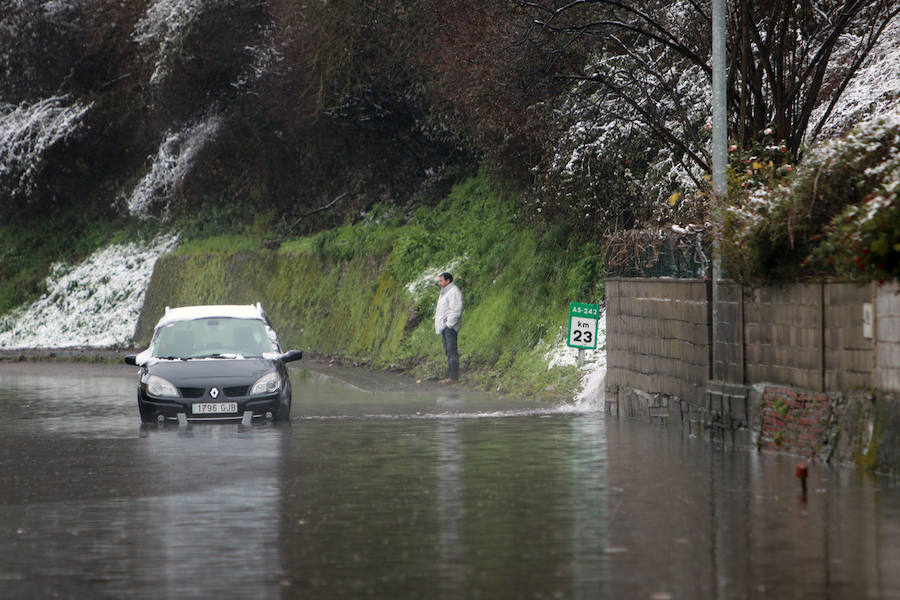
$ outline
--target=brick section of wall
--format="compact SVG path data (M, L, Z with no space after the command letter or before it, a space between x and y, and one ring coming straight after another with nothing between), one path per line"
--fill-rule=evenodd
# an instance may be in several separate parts
M767 387L762 395L761 406L762 421L759 441L760 449L791 453L815 459L822 451L827 452L830 432L828 430L831 413L831 401L829 395L799 392L788 388Z
M892 284L881 286L877 289L875 307L877 338L878 342L876 355L877 359L875 378L875 388L896 392L900 391L900 286L896 282Z

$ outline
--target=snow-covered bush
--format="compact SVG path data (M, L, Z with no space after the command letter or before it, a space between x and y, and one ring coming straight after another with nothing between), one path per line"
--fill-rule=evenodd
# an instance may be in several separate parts
M30 305L25 305L0 318L0 348L96 346L111 346L128 343L134 332L154 265L159 256L172 250L178 240L174 236L162 235L150 241L109 246L96 252L80 263L72 265L60 263L53 266L46 281L47 293Z
M129 213L142 218L156 216L164 218L168 216L178 187L189 174L197 154L217 137L223 124L222 118L215 113L208 117L173 133L169 133L160 145L156 156L152 158L152 163L148 172L139 182L125 202Z
M900 218L897 208L900 173L900 108L860 124L844 137L824 143L808 154L791 175L764 187L758 187L735 197L724 211L722 246L729 274L740 279L753 281L802 277L837 277L843 279L890 279L900 274Z
M647 84L647 94L640 104L628 105L617 88L630 86L641 72L641 61L663 62L672 59L664 49L651 44L636 50L632 56L599 56L584 69L588 76L574 84L556 111L560 126L546 165L542 166L542 204L536 207L541 212L557 210L570 213L605 231L675 222L685 223L700 220L703 209L697 194L703 187L703 156L709 141L710 85L707 76L699 67L673 61L671 69L660 69L667 77ZM679 144L660 143L660 136L668 136Z
M864 198L850 204L827 225L822 240L809 259L810 264L820 265L827 264L843 277L867 280L888 280L900 278L900 109L873 120L864 127L856 129L848 137L838 159L845 157L852 184ZM823 153L827 160L832 160L827 147ZM864 160L870 156L880 160ZM861 173L852 175L857 168Z
M204 4L203 0L156 0L147 10L145 17L138 23L133 38L139 45L152 48L155 68L150 80L150 84L160 84L169 73L172 63L181 51L184 41Z
M0 189L4 190L13 204L29 202L45 165L45 158L52 148L76 137L83 127L83 119L92 106L74 102L71 98L58 96L45 99L33 104L24 103L18 106L0 105ZM11 207L0 207L0 212Z

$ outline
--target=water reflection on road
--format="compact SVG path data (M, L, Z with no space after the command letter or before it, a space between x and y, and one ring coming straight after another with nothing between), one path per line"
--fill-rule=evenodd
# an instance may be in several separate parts
M900 490L895 481L866 475L851 469L813 465L808 501L800 501L792 459L721 447L640 424L609 419L591 410L418 385L403 378L322 367L293 373L295 405L291 424L142 427L137 422L134 369L110 365L0 364L0 597L147 598L649 598L898 597L900 588Z

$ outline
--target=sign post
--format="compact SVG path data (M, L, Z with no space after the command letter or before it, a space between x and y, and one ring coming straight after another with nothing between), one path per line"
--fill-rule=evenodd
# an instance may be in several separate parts
M598 321L600 312L599 305L572 302L570 304L569 329L567 345L579 349L578 366L583 366L585 349L595 350L597 346Z

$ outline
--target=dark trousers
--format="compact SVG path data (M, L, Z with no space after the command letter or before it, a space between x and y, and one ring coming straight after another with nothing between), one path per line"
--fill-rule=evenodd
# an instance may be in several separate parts
M457 343L458 333L454 328L447 327L442 330L442 335L444 350L448 360L447 378L453 380L459 379L459 359Z

